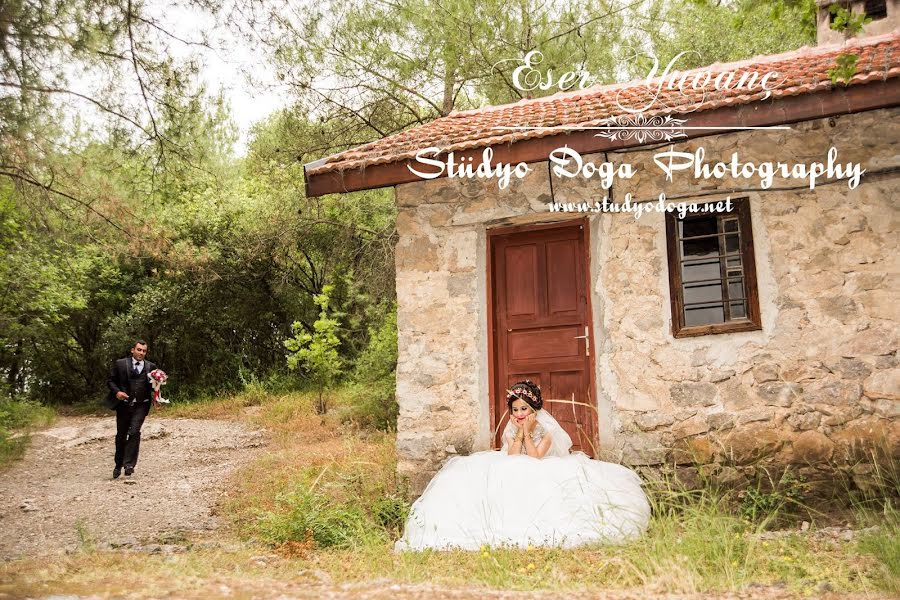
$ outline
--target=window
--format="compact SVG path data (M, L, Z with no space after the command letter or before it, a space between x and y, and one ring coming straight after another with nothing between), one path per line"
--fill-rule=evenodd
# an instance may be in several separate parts
M864 13L873 20L879 20L887 17L887 8L885 0L866 0L864 4Z
M749 204L746 198L732 199L732 212L689 213L682 219L675 213L666 213L666 225L673 332L674 337L681 337L761 329Z

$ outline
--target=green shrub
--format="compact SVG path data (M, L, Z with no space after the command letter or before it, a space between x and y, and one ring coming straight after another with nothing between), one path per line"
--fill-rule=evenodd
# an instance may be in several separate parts
M396 390L397 337L396 306L391 304L379 327L370 329L369 333L370 339L369 344L357 360L348 396L349 408L344 416L344 421L352 421L364 427L385 431L395 431L398 413L398 407L395 396Z
M865 26L873 20L864 13L853 12L849 7L842 6L837 3L833 3L827 7L829 12L833 16L831 20L830 29L843 33L850 37L860 34Z
M46 425L52 421L54 411L50 408L30 400L0 400L0 428L8 430L25 429L34 426Z
M354 548L374 544L383 544L400 536L410 505L398 495L387 495L375 500L368 513L360 501L341 502L323 492L317 492L303 488L277 497L274 510L262 511L257 514L253 527L256 537L269 544L276 545L292 542L314 542L316 546L323 548Z
M302 323L298 321L292 325L293 337L285 341L284 345L289 352L287 360L290 369L303 369L311 382L315 385L317 392L316 413L321 414L327 413L328 405L325 393L343 373L343 361L338 352L340 341L337 335L340 323L330 308L330 296L333 291L333 286L325 285L321 294L315 296L315 302L320 308L319 318L314 323L312 333L306 331Z
M801 500L804 494L804 481L790 471L786 471L775 481L768 472L764 470L767 480L760 480L755 487L749 488L738 493L740 503L738 510L740 517L755 523L760 523L764 525L774 525L778 523L781 517L795 508L802 505Z
M346 422L353 422L365 428L383 431L395 431L398 414L398 407L395 396L395 382L391 380L381 380L367 383L352 384L348 390L348 407L342 418Z
M393 538L399 538L402 534L403 530L410 508L410 503L405 498L398 494L389 494L379 498L374 504L372 510L375 521L379 526L392 535Z
M377 327L369 328L369 344L356 360L354 375L354 381L361 382L390 378L395 372L398 354L397 345L397 322L396 303L391 303L387 308L381 322Z
M29 441L29 431L32 427L45 425L51 423L55 414L53 410L34 401L25 400L0 399L0 467L4 467L23 455Z
M299 490L292 493L281 496L276 500L276 510L260 513L256 523L256 528L259 536L263 541L275 545L288 542L303 542L311 539L320 547L336 547L343 548L352 547L367 535L366 515L358 508L334 503L324 496L311 491Z

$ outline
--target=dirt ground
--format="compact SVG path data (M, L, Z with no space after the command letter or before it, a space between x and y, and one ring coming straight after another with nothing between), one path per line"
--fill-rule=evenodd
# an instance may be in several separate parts
M144 424L138 463L133 478L112 479L115 428L115 417L63 417L50 428L33 434L31 444L24 458L0 475L0 560L57 554L73 551L88 539L100 548L132 548L180 537L190 533L214 530L219 523L212 510L227 476L239 466L251 460L264 442L263 432L250 430L242 424L223 421L161 418L152 413Z

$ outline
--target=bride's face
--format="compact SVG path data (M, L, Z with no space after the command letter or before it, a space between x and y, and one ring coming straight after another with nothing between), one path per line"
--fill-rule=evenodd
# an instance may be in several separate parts
M526 417L535 411L524 401L518 398L513 401L511 408L511 414L516 423L520 425L524 422Z

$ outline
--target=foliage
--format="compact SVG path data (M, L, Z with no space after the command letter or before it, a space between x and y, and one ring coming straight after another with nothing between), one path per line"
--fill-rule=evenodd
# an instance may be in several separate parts
M7 430L20 430L35 426L45 425L53 419L54 412L50 409L30 400L1 400L0 405L0 428Z
M172 126L188 122L197 108L206 110L194 47L209 47L201 35L188 40L173 32L177 27L167 18L174 3L150 4L128 0L52 0L4 2L0 10L3 25L0 37L0 137L0 179L12 184L49 226L54 215L92 227L108 227L126 235L140 236L142 230L106 183L83 175L107 168L112 172L125 165L141 169L141 194L157 190L185 172L185 165L200 165L205 159L190 137L190 127ZM125 156L105 156L99 170L91 144L104 137L128 152ZM188 0L177 5L209 17L217 11L217 3L207 0Z
M310 472L293 491L276 496L272 510L259 511L253 525L254 534L262 541L275 546L282 546L293 543L310 544L317 548L358 548L364 546L379 546L397 539L401 536L410 505L407 499L395 493L376 496L370 504L362 502L356 497L341 499L331 494L315 489L316 480L309 486ZM346 477L353 473L337 473Z
M0 399L0 469L6 466L12 461L21 457L25 450L29 441L29 429L49 424L56 414L50 409L32 401L24 400Z
M530 51L541 52L531 64L544 82L558 80L564 72L587 73L590 84L612 83L619 76L647 76L649 49L665 64L680 50L689 52L677 68L686 68L792 49L815 41L815 0L713 2L702 0L662 0L625 4L599 0L575 3L528 0L512 4L489 0L405 0L390 3L362 0L352 3L324 2L312 9L282 4L278 19L270 19L266 0L257 0L254 15L265 15L266 21L252 19L246 24L254 40L261 39L281 78L296 88L298 105L306 113L317 112L323 122L342 125L328 142L334 149L380 137L461 109L548 95L562 90L558 86L514 85L513 73Z
M298 182L290 164L261 158L278 155L264 143L271 130L260 127L259 141L242 169L225 169L219 124L199 109L189 130L195 144L209 149L206 160L209 175L186 170L149 197L131 195L140 178L139 166L104 172L111 156L125 156L114 144L92 146L89 152L99 158L82 178L108 187L134 215L146 215L141 236L133 238L64 219L51 219L51 231L29 206L27 190L0 184L0 256L0 280L9 300L0 306L0 372L9 392L58 403L100 399L112 359L124 356L134 336L148 339L150 358L170 373L170 395L178 401L209 393L240 389L246 381L288 377L283 346L295 321L312 325L318 310L312 298L329 282L334 286L334 302L346 316L342 356L351 361L364 348L375 299L393 296L393 251L394 209L391 195L380 190L344 202L309 200L300 211L291 192ZM272 125L279 140L287 135L278 119Z
M783 518L794 514L798 509L803 507L803 503L806 493L806 482L804 477L798 475L793 471L789 469L779 472L777 477L764 468L758 471L756 484L736 493L738 502L737 513L741 518L765 528L770 528L776 525L782 524Z
M854 12L848 7L841 6L840 4L835 3L828 6L828 11L833 16L830 28L851 37L861 33L865 25L872 21L864 12L858 13Z
M658 58L660 72L680 53L686 53L677 60L675 68L680 70L701 67L717 62L728 62L787 51L814 44L816 39L816 0L738 0L734 2L717 2L709 0L657 0L648 7L650 17L666 21L664 26L646 32L653 54ZM652 65L650 57L638 51L631 61L631 76L645 77ZM635 35L632 47L643 48L642 35Z
M352 547L368 534L366 514L358 503L344 504L332 503L324 496L301 488L292 493L276 497L275 510L260 514L256 524L257 531L261 539L274 545L311 540L320 547Z
M244 537L272 545L289 554L320 548L344 548L379 547L398 538L409 507L405 488L397 477L395 452L391 436L373 432L363 438L344 428L335 414L316 416L313 409L318 400L314 391L262 398L259 410L252 417L254 424L264 426L272 432L272 445L259 462L249 467L257 476L239 477L232 491L226 511ZM229 410L242 419L241 402L246 396L238 395L232 401L223 399L221 405L209 405L216 415ZM335 394L339 403L343 394Z
M326 285L321 294L315 295L315 302L320 309L319 318L314 322L312 333L304 331L302 323L296 322L293 326L294 337L285 341L284 345L290 352L287 358L288 364L291 369L303 368L309 378L313 381L317 388L318 397L316 405L316 413L321 414L327 413L327 403L324 398L324 391L333 384L337 377L343 373L343 362L338 353L340 342L336 334L340 322L330 313L329 306L330 296L333 290L332 286Z
M345 420L352 421L363 426L385 431L396 430L398 407L395 396L396 392L397 336L396 305L389 305L380 326L376 329L369 328L369 342L367 347L357 360L350 393L351 408L345 416Z
M343 125L331 142L335 148L386 135L448 114L454 109L509 102L525 97L551 94L553 90L521 91L512 85L511 74L522 57L531 50L540 49L544 58L539 70L544 74L579 68L599 75L598 83L612 81L616 61L609 50L621 42L621 33L629 17L644 22L638 9L605 0L570 3L527 0L511 4L493 0L404 0L389 3L361 0L350 3L328 1L312 7L280 3L277 19L271 19L268 0L255 0L256 16L246 24L248 36L262 41L281 78L296 89L298 104L304 112L319 114L324 122Z
M857 70L858 55L850 53L842 53L835 60L835 66L827 70L827 74L834 85L836 85L840 82L846 86Z
M411 507L409 501L401 495L397 494L388 494L378 498L372 508L373 516L376 524L388 532L390 539L399 539L403 533L403 529Z

